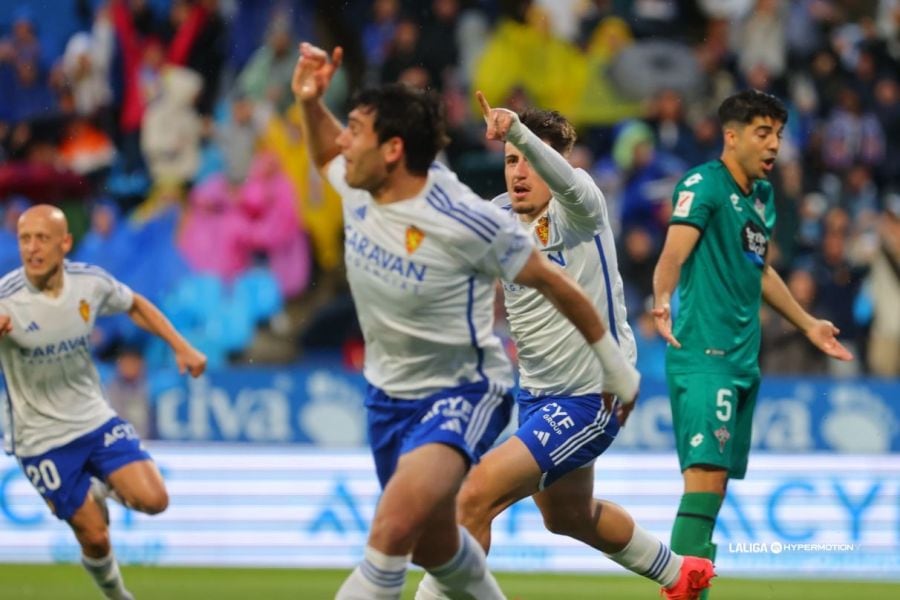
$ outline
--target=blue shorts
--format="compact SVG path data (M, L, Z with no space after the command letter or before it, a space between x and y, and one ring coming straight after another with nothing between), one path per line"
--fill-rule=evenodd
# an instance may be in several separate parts
M516 399L519 410L519 429L514 434L523 441L536 460L543 474L539 486L542 490L567 473L589 464L609 447L619 430L619 423L615 414L615 403L607 410L600 395L564 396L547 396L535 397L521 389Z
M511 394L502 387L484 381L447 389L422 399L407 400L390 397L381 390L370 385L367 392L368 434L380 485L384 488L395 470L400 456L428 443L442 443L457 449L474 465L490 447L509 422L513 402Z
M26 475L50 507L59 520L69 520L83 504L91 484L91 476L105 481L110 474L123 466L132 462L152 459L145 450L132 425L118 417L114 417L95 430L59 447L37 456L19 457L19 461Z

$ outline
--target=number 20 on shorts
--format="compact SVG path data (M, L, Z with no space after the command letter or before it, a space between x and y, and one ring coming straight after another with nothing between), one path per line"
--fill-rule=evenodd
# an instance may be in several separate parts
M59 488L61 484L61 480L55 463L49 459L44 459L36 466L32 464L27 465L25 469L26 474L39 493L43 494L48 490L53 491Z

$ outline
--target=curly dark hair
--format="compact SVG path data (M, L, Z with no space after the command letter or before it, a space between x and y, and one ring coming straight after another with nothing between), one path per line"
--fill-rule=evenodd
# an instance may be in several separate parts
M749 124L757 117L769 117L778 121L783 124L787 122L788 114L784 104L776 96L753 89L749 89L730 96L723 101L718 110L719 120L722 126L731 123Z
M382 143L394 137L399 137L404 143L406 167L412 174L425 175L437 154L450 141L447 136L444 115L439 99L434 93L415 89L401 83L393 83L359 92L352 100L350 109L361 108L374 111L374 121L373 125L378 141Z

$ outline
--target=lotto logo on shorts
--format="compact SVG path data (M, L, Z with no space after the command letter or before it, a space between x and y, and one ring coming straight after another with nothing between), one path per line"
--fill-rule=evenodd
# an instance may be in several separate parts
M114 443L122 439L127 439L129 440L138 438L137 434L133 426L128 423L119 423L104 435L104 447L108 447Z

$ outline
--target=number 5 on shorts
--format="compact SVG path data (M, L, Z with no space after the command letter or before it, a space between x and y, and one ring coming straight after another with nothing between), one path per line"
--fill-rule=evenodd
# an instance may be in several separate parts
M38 492L42 494L49 490L54 491L60 487L61 481L56 465L51 459L43 459L37 466L30 464L26 466L25 472Z
M716 415L718 419L724 422L728 422L730 420L732 413L732 402L733 392L729 389L718 389L716 400Z

